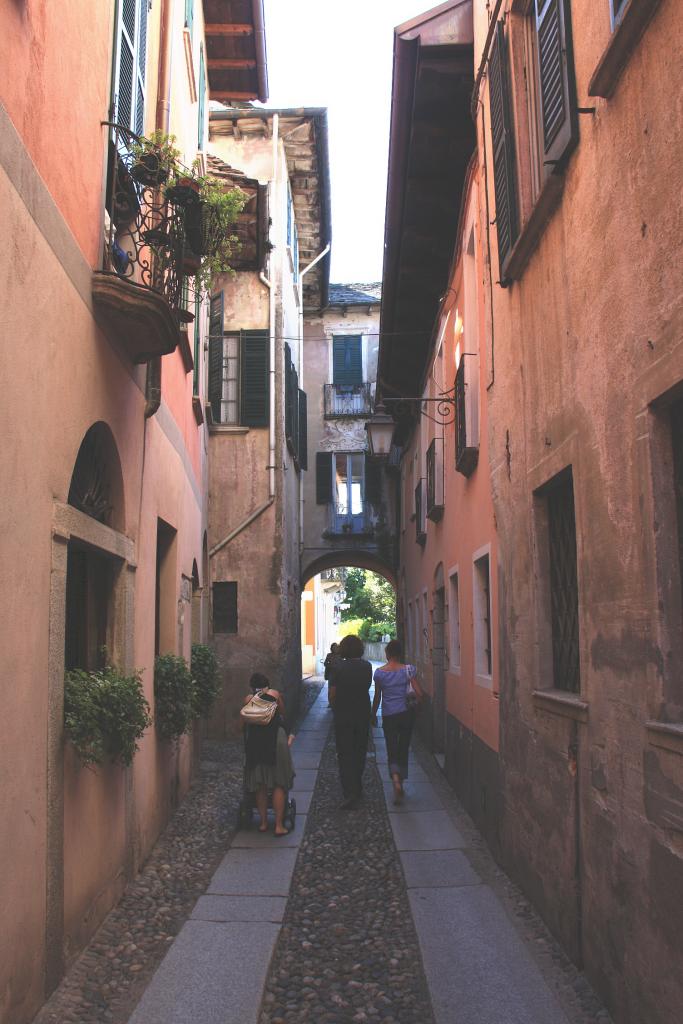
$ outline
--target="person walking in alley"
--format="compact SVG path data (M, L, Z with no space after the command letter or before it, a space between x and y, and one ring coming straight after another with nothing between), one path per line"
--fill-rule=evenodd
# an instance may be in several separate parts
M254 673L250 680L251 694L244 699L245 706L257 692L264 700L277 702L277 711L268 725L254 724L246 726L246 764L245 783L247 791L253 794L260 819L259 832L267 832L268 795L272 793L272 805L275 817L274 832L276 836L287 835L288 831L283 822L287 793L291 789L295 773L293 767L290 750L294 738L293 734L287 735L285 728L285 708L282 693L270 687L268 678L259 673Z
M340 661L339 654L339 643L332 643L329 651L324 661L324 678L328 683L328 695L331 676L335 665ZM328 707L332 707L332 705L328 698Z
M408 775L408 760L410 741L415 720L417 705L423 698L424 694L417 682L415 666L402 663L402 647L398 640L391 640L385 648L386 664L377 669L374 674L375 690L372 708L372 720L375 725L378 708L382 705L382 723L387 751L389 770L394 790L394 803L399 804L403 799L403 781Z
M346 635L339 645L339 660L333 667L329 688L330 700L334 710L335 734L340 780L344 798L340 805L341 809L351 809L362 796L362 777L366 759L370 714L369 690L372 682L372 665L363 659L364 644L356 635Z

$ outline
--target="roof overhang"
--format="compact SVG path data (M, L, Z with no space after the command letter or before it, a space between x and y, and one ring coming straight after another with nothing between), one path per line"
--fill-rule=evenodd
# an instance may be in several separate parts
M264 0L203 0L205 29L207 74L210 99L222 102L232 102L257 99L266 103L268 96L268 81L264 13Z
M384 399L421 393L434 326L443 294L447 288L465 179L476 139L470 104L474 73L472 0L451 0L395 29L380 340L378 391Z
M301 271L318 256L331 241L331 216L327 108L288 108L280 110L252 107L213 109L210 113L210 136L233 135L240 139L272 137L274 114L279 117L279 134L285 150L299 241L299 267ZM324 309L328 302L330 255L329 251L303 278L303 300L306 311Z

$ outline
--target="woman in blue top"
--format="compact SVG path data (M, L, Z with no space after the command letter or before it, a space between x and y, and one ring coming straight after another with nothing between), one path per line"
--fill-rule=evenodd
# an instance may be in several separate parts
M375 723L378 707L382 704L382 723L388 755L389 771L394 786L394 802L400 804L403 798L403 780L408 776L408 759L410 740L415 719L416 703L423 699L423 692L417 683L415 666L403 664L401 643L392 639L385 648L387 663L374 672L375 692L372 709L373 723Z

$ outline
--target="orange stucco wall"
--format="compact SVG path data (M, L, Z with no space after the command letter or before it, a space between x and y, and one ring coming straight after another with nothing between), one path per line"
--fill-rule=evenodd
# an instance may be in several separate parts
M499 692L497 646L494 639L491 680L477 679L474 660L473 557L484 548L490 548L492 634L495 639L498 605L497 550L488 463L486 384L488 371L484 324L484 297L481 287L465 298L462 257L456 263L436 335L443 339L443 369L432 363L427 379L442 377L444 390L451 388L461 355L465 350L465 338L476 338L479 351L479 422L480 446L478 467L468 479L455 471L455 424L444 427L444 516L438 523L427 519L425 547L415 541L415 524L410 515L414 506L414 490L420 476L424 476L424 455L433 438L441 435L441 429L425 417L421 418L402 460L401 592L405 619L409 601L412 605L413 627L408 633L408 656L417 663L428 690L433 693L431 651L434 637L431 622L437 573L443 580L449 605L449 574L457 566L459 581L461 662L458 672L446 661L446 710L494 751L498 751ZM414 618L417 595L422 609L426 590L430 619L428 641L416 647ZM477 186L474 180L465 224L479 242L479 223L476 211ZM476 243L476 280L482 281L481 250ZM433 381L425 393L435 397L440 388ZM447 651L451 632L447 622L445 634Z

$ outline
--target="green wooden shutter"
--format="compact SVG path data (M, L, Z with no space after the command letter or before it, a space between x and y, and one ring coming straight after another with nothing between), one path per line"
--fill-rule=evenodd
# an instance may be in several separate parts
M516 179L512 124L510 109L510 91L506 41L503 23L498 21L494 37L489 66L490 86L490 107L496 213L500 280L504 278L503 265L517 237L518 229Z
M381 465L377 459L365 457L365 500L376 507L382 504L382 470Z
M148 11L147 0L121 0L119 7L119 19L117 27L114 72L115 81L114 88L114 118L117 123L140 134L144 128L145 79L146 64L147 20Z
M193 31L194 2L195 0L185 0L185 27L187 27L192 39Z
M307 394L302 390L298 390L298 452L300 469L304 470L308 470L307 447Z
M207 396L211 407L214 423L221 423L221 412L223 377L223 335L224 313L224 295L222 291L212 294L210 301L208 383Z
M316 504L331 504L333 495L332 478L332 453L326 452L316 452Z
M291 383L293 367L291 355L291 349L288 343L284 343L284 375L283 386L285 398L285 436L289 446L291 446L294 435L294 412L292 400Z
M205 112L206 84L205 61L203 47L200 47L200 64L199 77L198 100L198 150L204 151L205 135Z
M573 62L569 0L535 0L536 24L538 43L538 63L544 164L551 165L556 169L561 167L578 140L578 119L576 109L576 93Z
M240 371L241 383L240 406L240 421L243 426L258 427L269 426L269 334L267 330L250 330L241 332Z
M333 382L336 386L351 387L362 383L362 336L334 336L333 341Z

